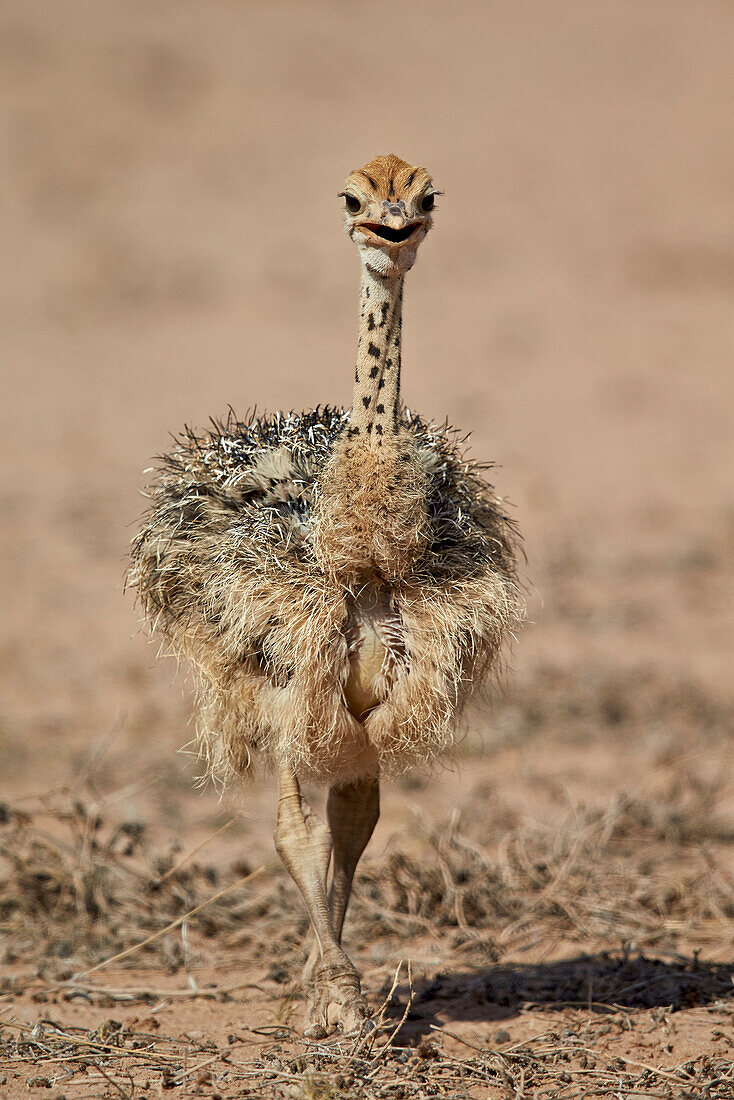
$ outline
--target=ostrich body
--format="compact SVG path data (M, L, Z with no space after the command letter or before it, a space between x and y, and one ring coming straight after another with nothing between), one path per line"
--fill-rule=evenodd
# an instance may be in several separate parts
M275 847L303 895L315 933L315 945L304 971L307 1034L318 1038L336 1027L353 1031L368 1014L357 973L340 942L353 874L379 815L378 777L427 763L452 745L460 707L496 663L502 639L521 619L511 526L478 465L465 461L451 430L426 423L400 405L402 283L431 224L436 191L426 171L392 155L378 157L346 178L345 225L361 256L360 324L352 410L324 408L239 422L232 416L203 436L187 431L160 464L145 525L133 544L131 577L150 621L194 667L201 701L200 736L213 774L247 776L259 756L271 763L280 781ZM311 812L299 789L304 776L328 785L326 825Z

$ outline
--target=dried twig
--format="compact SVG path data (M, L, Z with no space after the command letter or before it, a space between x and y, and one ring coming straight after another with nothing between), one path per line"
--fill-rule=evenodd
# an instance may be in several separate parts
M265 870L263 866L241 878L236 882L224 888L181 916L170 922L167 926L138 943L102 961L94 966L74 975L68 984L72 984L80 978L88 976L113 963L128 957L177 927L210 904L250 881Z

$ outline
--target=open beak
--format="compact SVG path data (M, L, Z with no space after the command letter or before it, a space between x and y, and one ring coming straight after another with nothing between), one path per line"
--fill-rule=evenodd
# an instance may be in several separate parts
M409 221L401 214L399 215L387 215L381 222L366 222L359 224L357 228L363 232L369 238L378 238L381 242L396 245L400 245L410 240L421 225L422 221Z

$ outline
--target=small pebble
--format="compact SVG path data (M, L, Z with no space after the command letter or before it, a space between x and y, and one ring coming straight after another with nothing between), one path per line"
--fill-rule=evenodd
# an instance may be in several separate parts
M509 1042L511 1037L509 1032L505 1029L500 1028L496 1031L494 1035L494 1042L498 1044L503 1044Z

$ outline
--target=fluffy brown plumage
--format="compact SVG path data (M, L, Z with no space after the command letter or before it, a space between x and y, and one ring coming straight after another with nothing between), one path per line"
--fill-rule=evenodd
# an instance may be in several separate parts
M201 704L200 736L211 771L221 778L249 773L257 756L288 761L296 771L334 783L380 772L394 774L428 762L452 744L461 707L495 662L502 640L522 619L522 603L516 583L513 529L479 465L465 461L454 433L404 411L396 435L404 452L402 483L386 486L362 466L359 482L349 470L349 412L325 407L309 412L237 421L233 416L200 436L188 430L162 460L150 491L151 505L142 530L133 543L131 576L148 619L194 667ZM360 627L360 609L371 601L382 604L381 633L386 655L375 688L380 701L360 723L349 710L343 693L350 669L350 648ZM373 566L360 568L367 554Z

